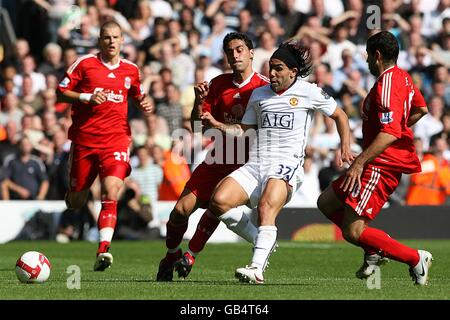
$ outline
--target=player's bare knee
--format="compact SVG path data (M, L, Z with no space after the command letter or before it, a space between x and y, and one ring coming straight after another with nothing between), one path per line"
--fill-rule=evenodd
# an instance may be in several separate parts
M222 195L223 194L217 193L215 194L214 194L209 203L209 207L214 214L218 217L225 213L226 212L232 208L227 205L227 198Z
M182 223L188 219L192 212L192 209L190 208L185 204L181 201L178 201L175 206L170 215L170 217L171 221L176 222Z
M347 226L342 228L342 233L345 240L356 245L360 244L359 243L359 238L362 232L360 229L354 226Z

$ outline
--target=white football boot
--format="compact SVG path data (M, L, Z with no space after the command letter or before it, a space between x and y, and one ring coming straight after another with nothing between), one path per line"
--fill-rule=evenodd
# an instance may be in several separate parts
M419 256L419 261L415 267L411 267L409 270L411 276L416 285L427 285L428 281L429 269L431 266L433 259L432 255L430 252L423 250L418 250Z
M241 282L249 283L262 284L264 283L264 279L262 270L259 268L255 266L247 266L245 267L236 269L235 273L235 277Z
M113 262L113 258L112 254L108 252L104 252L99 254L98 255L95 262L94 267L94 271L103 271L111 266Z
M376 268L381 266L389 262L390 261L388 258L380 256L381 255L374 253L376 254L367 255L369 254L364 254L364 260L362 265L359 269L355 274L357 278L362 279L366 279L372 275L375 271Z

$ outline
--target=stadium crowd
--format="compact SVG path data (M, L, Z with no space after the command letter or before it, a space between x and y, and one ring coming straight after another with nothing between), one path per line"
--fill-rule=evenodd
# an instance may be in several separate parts
M84 54L96 52L99 27L104 21L114 20L123 28L125 40L122 56L140 66L143 87L155 104L155 113L146 118L130 100L129 117L133 140L131 152L133 171L126 184L128 191L124 193L124 203L128 211L138 212L141 223L124 218L131 225L145 225L156 216L145 209L158 200L177 200L193 170L203 159L211 141L204 137L198 142L191 131L190 116L195 97L193 85L230 71L222 51L222 40L231 30L247 33L255 44L253 69L268 77L268 60L280 43L293 37L300 38L310 49L315 70L306 80L316 83L338 101L350 119L354 153L360 153L361 131L360 106L375 80L367 68L365 46L367 37L375 31L367 29L366 21L372 13L367 6L375 5L381 8L380 27L396 35L401 49L397 66L409 72L426 99L430 113L414 126L416 148L422 162L423 173L403 177L401 185L390 200L390 205L448 205L450 196L450 0L386 0L382 1L340 0L59 0L10 1L2 0L1 4L8 14L17 40L11 46L2 36L0 56L0 165L1 199L34 199L63 200L67 186L67 164L70 148L67 132L71 123L70 104L57 103L55 90L68 67ZM339 137L334 122L317 113L310 135L305 164L305 181L291 201L292 206L316 206L317 197L344 168L337 167ZM173 150L201 150L197 153L186 152L184 156ZM99 196L98 187L93 189L93 199Z

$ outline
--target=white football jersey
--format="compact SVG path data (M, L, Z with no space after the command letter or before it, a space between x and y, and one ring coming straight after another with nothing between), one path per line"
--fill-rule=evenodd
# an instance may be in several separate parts
M275 93L268 84L253 91L241 123L248 125L258 125L257 141L251 145L249 163L258 163L264 166L276 163L295 163L302 167L310 128L315 110L329 116L333 114L337 106L336 101L315 84L304 81L299 78L290 88L280 94Z

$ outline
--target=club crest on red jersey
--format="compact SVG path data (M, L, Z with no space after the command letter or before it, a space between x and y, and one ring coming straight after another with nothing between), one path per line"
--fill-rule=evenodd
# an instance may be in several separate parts
M124 81L124 85L126 89L130 89L131 85L131 78L129 77L125 77Z

